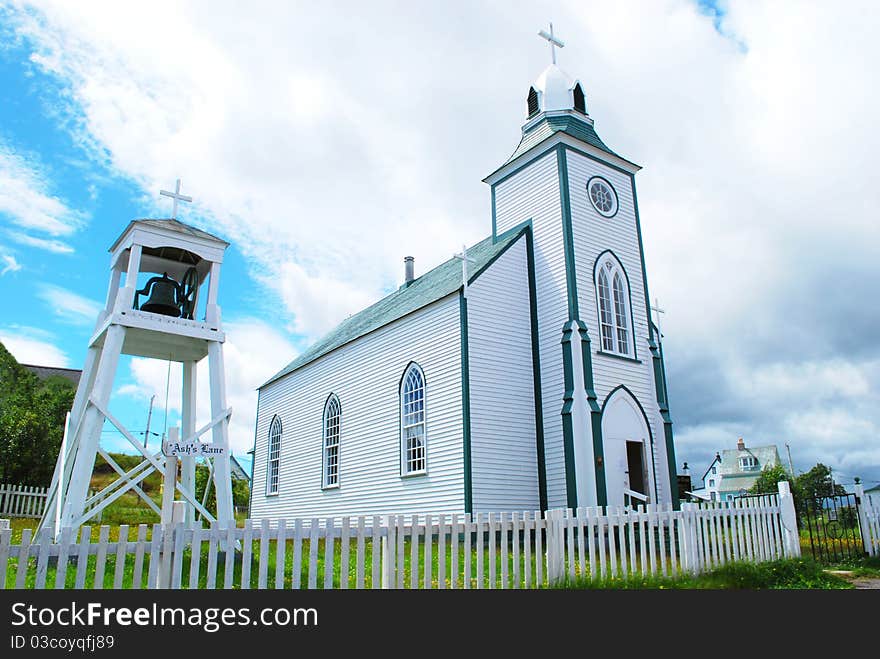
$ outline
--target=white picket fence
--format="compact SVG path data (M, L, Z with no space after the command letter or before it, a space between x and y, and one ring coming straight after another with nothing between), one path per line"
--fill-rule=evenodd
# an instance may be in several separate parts
M31 588L325 588L537 588L572 580L695 574L731 561L764 561L800 554L792 499L773 495L726 504L684 504L680 510L651 505L635 510L619 508L584 508L538 512L466 515L401 515L350 518L246 522L244 528L190 528L185 525L119 528L119 537L111 542L109 526L100 527L97 542L92 542L92 528L82 527L78 535L67 528L55 543L49 534L33 543L31 530L24 530L20 544L11 544L11 531L0 531L0 587Z
M48 488L44 487L4 484L0 484L0 518L41 518L46 504ZM90 489L86 497L91 497L96 493Z
M44 509L48 488L31 486L0 484L0 518L40 518Z

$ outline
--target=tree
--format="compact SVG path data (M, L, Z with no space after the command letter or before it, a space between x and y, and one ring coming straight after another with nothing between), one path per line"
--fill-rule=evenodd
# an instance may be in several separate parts
M778 482L783 481L792 481L792 476L779 464L767 467L762 470L756 481L748 491L752 494L771 494L778 493Z
M833 482L831 469L822 463L818 463L807 472L798 476L797 481L805 496L812 498L818 498L836 495L845 494L845 488L841 485Z
M51 479L63 435L66 412L70 410L75 393L72 383L61 377L51 377L41 380L19 364L0 342L0 482L38 486L48 485Z
M774 494L778 493L778 483L782 481L788 481L794 500L795 505L799 506L804 497L803 491L797 479L793 477L783 466L778 464L773 466L764 468L756 481L748 492L752 494Z
M242 480L232 480L232 489L233 505L240 508L247 507L250 495L249 482ZM204 497L205 489L209 481L209 470L207 466L197 464L195 476L195 494L198 500L202 501ZM212 478L207 500L206 499L205 505L209 512L216 515L216 490L213 483Z

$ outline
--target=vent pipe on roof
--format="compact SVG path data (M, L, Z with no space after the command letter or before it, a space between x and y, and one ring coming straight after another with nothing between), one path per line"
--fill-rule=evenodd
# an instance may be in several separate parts
M404 259L405 265L405 280L404 285L410 285L414 280L414 257L410 256L406 256Z

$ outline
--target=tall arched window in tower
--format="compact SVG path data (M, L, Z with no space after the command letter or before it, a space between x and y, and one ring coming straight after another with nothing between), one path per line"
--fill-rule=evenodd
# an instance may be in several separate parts
M613 278L613 287L615 314L615 321L617 336L617 351L622 354L629 354L629 337L627 317L627 298L623 283L623 279L619 272L615 272Z
M280 458L282 431L282 424L278 415L274 416L270 425L268 449L268 466L266 491L267 495L277 494L279 489L280 469Z
M614 351L614 334L613 317L611 305L611 299L607 276L604 269L600 269L597 282L601 333L602 341L602 349L605 351Z
M625 273L620 263L609 251L601 255L597 264L596 284L602 351L627 356L633 355L632 337L629 288Z
M411 475L426 472L426 428L425 405L425 383L423 373L417 364L413 363L407 368L403 378L400 391L401 443L401 475Z
M323 431L323 468L322 487L327 488L339 487L339 475L341 406L336 395L331 394L325 405Z

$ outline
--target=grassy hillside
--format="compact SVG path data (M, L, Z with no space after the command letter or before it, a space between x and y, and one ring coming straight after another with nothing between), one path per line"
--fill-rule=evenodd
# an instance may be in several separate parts
M102 512L102 522L108 524L128 524L155 523L160 521L154 511L133 491L128 491ZM93 473L90 486L95 492L102 489L118 478L116 472L102 457L98 455ZM162 486L162 474L153 471L139 485L146 495L161 506ZM233 481L233 497L234 505L243 510L247 508L249 493L247 485L244 481ZM142 460L141 456L110 453L111 457L125 472L138 465ZM201 501L208 475L207 467L199 465L196 469L196 495ZM212 486L207 502L208 509L213 513L217 507Z
M129 490L102 512L102 522L108 524L127 524L156 523L160 521L158 516L140 497L135 491ZM118 474L99 454L97 458L90 485L91 490L99 491L118 478ZM157 472L153 472L144 479L138 486L156 503L161 506L162 482L162 475ZM111 457L125 472L138 465L142 460L141 456L110 453Z

